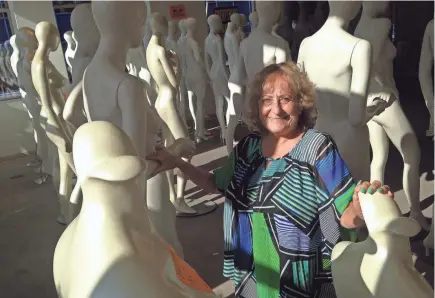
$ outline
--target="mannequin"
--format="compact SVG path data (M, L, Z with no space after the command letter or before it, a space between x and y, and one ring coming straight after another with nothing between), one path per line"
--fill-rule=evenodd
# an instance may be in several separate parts
M76 50L72 64L72 75L73 89L68 97L65 109L64 117L68 122L72 124L74 130L87 121L83 105L83 89L82 82L85 70L91 61L97 50L99 44L100 36L92 15L91 3L84 3L76 6L71 15L71 26L74 32L74 36L77 42Z
M59 297L68 298L79 297L83 298L122 297L136 298L151 297L215 297L211 289L199 276L196 272L175 253L172 247L165 242L154 232L147 210L143 205L143 198L141 190L138 186L138 177L142 174L148 178L158 164L151 162L147 162L139 157L130 137L118 127L111 123L103 121L95 121L81 126L75 134L73 147L79 182L83 191L84 200L82 210L75 220L69 225L60 238L55 249L53 264L54 281ZM167 150L174 155L184 155L177 142Z
M339 149L341 155L355 179L366 181L370 180L370 158L368 129L365 124L375 115L383 111L386 106L386 102L382 100L374 100L372 105L367 108L367 92L369 86L372 56L370 43L364 40L355 37L346 32L347 25L357 14L361 6L361 1L336 2L329 1L330 13L327 20L320 30L313 35L303 40L299 49L298 63L307 73L311 81L316 85L318 117L315 128L321 131L329 133L335 141Z
M72 72L72 62L74 58L75 53L77 48L77 45L75 41L72 36L73 32L72 30L65 32L63 36L65 40L67 43L67 49L65 52L65 60L68 66L70 72Z
M276 37L278 38L282 38L282 39L284 38L280 36L277 32L278 29L280 25L279 23L276 23L272 28L271 34Z
M6 51L6 56L5 63L8 74L9 73L12 82L15 90L15 87L18 87L18 83L17 78L12 68L11 62L11 58L13 51L13 49L11 45L9 40L6 40L4 44Z
M391 297L406 298L410 297L423 298L433 297L434 293L433 289L414 267L412 254L409 241L409 237L415 236L420 230L418 223L412 219L402 217L400 210L394 201L386 195L378 193L372 194L359 193L362 210L369 233L369 238L362 242L354 243L346 241L338 243L334 248L331 255L333 280L337 298L345 298L349 297L360 298L375 298Z
M198 43L194 38L194 34L196 30L196 20L193 18L189 18L184 21L184 26L186 29L186 37L183 44L184 48L182 52L185 56L186 70L185 75L185 80L189 103L189 109L194 121L195 131L195 139L197 143L206 140L205 128L204 101L207 81L206 74ZM194 105L194 98L196 98L196 105Z
M175 70L179 68L178 58L175 53L169 51L164 48L164 37L168 30L168 23L165 17L157 13L153 13L150 25L153 34L148 44L146 54L149 70L157 86L158 91L158 95L154 106L160 119L162 130L163 140L166 146L170 145L176 140L182 138L189 138L187 128L177 110L175 103L180 73ZM171 230L175 235L172 235L177 245L173 245L181 256L181 245L178 240L176 235L175 221L175 209L184 213L195 213L195 211L184 202L183 193L186 182L183 176L177 176L177 186L178 194L175 193L174 184L174 171L167 171L159 175L167 175L166 181L160 177L156 177L148 181L147 197L157 197L161 191L160 200L165 200L169 196L174 206L165 206L165 227L171 219ZM193 152L195 148L193 141L190 145L189 150ZM151 205L153 202L148 200L148 209L154 208ZM159 206L163 203L159 201Z
M185 47L184 44L186 40L186 36L187 32L185 26L185 20L183 19L178 22L178 26L180 31L180 36L177 42L177 54L180 60L180 69L181 73L180 77L179 98L179 107L180 115L187 124L186 112L187 104L187 90L185 76L187 68L184 50Z
M0 44L0 71L2 75L2 81L5 82L6 87L8 91L9 92L13 91L14 87L15 88L13 79L7 68L7 50L4 44Z
M227 121L226 144L228 153L232 152L233 146L234 135L243 106L242 101L242 89L246 82L250 80L262 69L270 64L291 61L290 51L287 41L271 34L273 26L279 21L282 2L262 1L256 3L256 9L259 19L259 23L257 27L240 45L240 59L234 72L232 72L228 85L231 93L230 101L227 112Z
M177 42L175 37L177 33L177 22L174 20L170 21L168 21L168 32L167 36L165 40L165 48L175 53L177 53Z
M59 169L59 177L54 173L54 185L59 188L60 215L57 219L59 223L64 224L68 222L69 216L69 199L72 189L72 176L75 169L72 157L72 136L68 130L66 121L62 118L62 113L64 105L64 101L61 90L65 83L65 79L56 69L49 59L49 54L57 49L60 43L60 38L56 27L48 22L44 21L37 24L34 32L39 44L33 59L31 67L32 80L41 102L47 119L45 130L49 139L58 149Z
M237 66L237 60L240 54L240 43L241 41L240 36L237 32L237 27L236 23L230 21L227 25L227 29L225 33L224 44L224 48L228 58L228 64L231 75L235 70Z
M240 40L243 40L246 36L244 31L244 27L246 26L247 19L245 15L243 14L239 14L240 24L237 29L237 31L240 37Z
M258 15L256 11L253 11L249 16L249 21L251 25L251 31L253 31L258 25L259 20L258 19Z
M225 102L229 102L230 98L228 83L229 75L226 68L225 62L223 41L219 34L223 29L221 17L215 14L213 14L208 17L208 24L210 28L210 32L205 41L205 64L208 75L211 81L215 99L216 113L221 130L221 142L225 142L226 131L225 114L224 110ZM211 66L210 63L210 58L211 60Z
M363 11L359 22L355 30L354 35L370 42L373 46L373 67L369 90L369 99L379 97L388 100L388 107L379 115L372 118L367 124L370 135L370 142L373 154L371 165L370 181L378 180L383 183L386 163L388 158L389 146L389 138L401 154L404 161L403 180L403 187L411 209L410 216L419 222L423 229L429 230L429 226L426 221L420 207L420 183L419 178L420 150L417 138L398 101L399 95L395 83L393 73L393 60L396 55L396 49L388 37L391 27L390 19L375 17L385 13L389 3L380 1L374 2L363 2Z
M434 96L432 70L434 63L434 20L432 19L427 25L424 34L420 57L419 66L419 79L422 92L428 109L430 114L430 118L429 127L426 132L426 136L430 137L434 137Z

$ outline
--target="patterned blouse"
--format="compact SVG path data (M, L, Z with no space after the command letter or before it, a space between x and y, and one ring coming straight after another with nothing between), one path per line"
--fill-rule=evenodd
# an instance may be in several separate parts
M222 167L214 171L214 181L218 188L226 197L224 208L224 276L233 280L236 286L236 297L252 298L321 297L335 297L331 271L331 253L333 248L349 230L340 227L340 218L351 200L356 184L340 155L334 142L329 135L313 130L308 130L292 150L280 159L266 159L262 154L260 136L252 134L241 140L230 155L228 162ZM266 160L271 160L270 164L266 167Z

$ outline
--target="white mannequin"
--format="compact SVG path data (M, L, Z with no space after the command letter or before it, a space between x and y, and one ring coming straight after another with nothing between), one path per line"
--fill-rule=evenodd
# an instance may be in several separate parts
M196 20L193 18L189 18L184 21L184 26L186 30L186 37L183 44L184 48L182 52L184 54L186 66L186 71L184 75L187 91L189 103L189 109L194 121L195 129L195 137L196 143L206 139L205 129L204 100L206 89L207 80L203 62L198 43L195 39L194 35L196 28ZM196 98L196 105L194 105L194 98Z
M229 103L230 97L228 86L229 73L228 75L225 63L224 50L223 41L219 34L223 28L221 19L217 14L213 14L208 17L208 24L210 28L210 32L205 41L205 64L208 75L211 81L215 99L216 113L221 130L221 142L225 141L226 132L225 111L224 113L225 100ZM211 66L210 63L210 58L211 60Z
M378 97L387 99L390 106L379 115L372 118L367 124L370 135L370 142L373 154L371 165L370 181L378 180L383 184L385 168L388 157L390 139L401 154L404 161L403 180L403 187L411 209L410 216L418 221L423 229L429 230L429 226L421 212L419 195L420 191L419 171L420 157L420 150L417 138L397 99L399 95L395 83L393 73L393 60L396 55L396 49L388 37L391 27L390 19L375 17L386 12L389 2L377 1L375 2L363 2L363 11L359 22L355 30L354 35L371 43L373 47L373 58L372 77L369 89L369 99Z
M245 15L243 14L239 14L240 23L237 29L237 31L240 37L240 40L243 40L246 36L244 31L244 27L246 26L247 19Z
M84 3L76 6L71 15L71 26L73 30L75 39L77 42L75 54L72 63L72 77L73 89L68 97L65 109L64 118L73 125L73 131L81 125L86 122L86 117L83 104L83 89L82 82L85 70L91 61L97 50L99 44L100 36L92 15L91 3Z
M8 69L7 62L7 58L8 52L6 47L5 44L0 44L0 72L3 74L2 79L6 84L6 86L9 90L9 92L13 91L14 87L15 89L13 77L10 73Z
M228 153L232 152L233 146L234 135L243 106L242 101L242 90L243 86L265 67L271 64L291 61L290 49L288 43L284 39L275 37L271 32L274 25L278 22L281 12L281 2L265 1L258 1L256 4L256 9L259 19L259 24L251 33L240 45L240 57L235 72L232 72L228 85L231 93L231 97L227 112L227 121L226 144Z
M187 32L185 26L185 20L183 19L178 22L178 26L180 31L180 36L177 42L177 54L180 60L180 69L181 73L180 77L179 98L179 108L180 114L187 124L186 112L187 106L187 90L186 85L185 76L187 69L186 61L184 52L185 48L184 44L186 40L186 36Z
M178 26L176 21L174 20L170 21L168 21L168 33L165 39L165 48L175 53L177 53L177 43L176 39L177 29Z
M430 137L434 136L434 101L433 78L431 73L434 63L434 20L432 19L427 25L425 31L423 39L420 57L419 66L419 79L422 92L428 109L430 114L430 118L429 127L425 135Z
M72 157L72 136L62 115L64 105L64 101L61 90L65 83L65 79L56 69L49 59L49 54L57 49L60 43L60 38L57 28L49 22L44 21L37 24L34 32L39 44L33 59L31 67L32 80L41 101L43 109L47 118L46 126L45 130L50 141L55 144L58 150L59 166L59 177L53 172L53 180L55 187L59 187L60 214L58 218L58 222L63 224L68 223L69 216L69 205L68 201L72 191L72 177L75 169Z
M182 138L189 138L187 128L178 112L175 101L178 88L179 74L175 70L179 68L179 64L178 59L175 53L169 51L164 48L164 37L168 30L168 23L165 17L157 13L153 13L150 25L153 34L148 44L146 55L149 70L156 84L158 91L158 95L154 106L161 120L163 140L166 146L170 145L176 140ZM175 222L175 211L174 206L179 211L186 213L196 213L183 200L183 189L180 190L179 196L175 193L174 184L174 175L173 171L168 171L159 175L168 176L166 181L160 177L151 178L148 182L147 194L149 210L159 209L154 207L154 203L159 207L164 204L160 201L165 200L169 196L174 207L167 200L168 205L164 206L165 214L163 227L170 225L170 230L175 235L164 235L164 239L174 239L170 244L174 247L179 254L182 255L182 249L180 244L176 235ZM185 185L185 180L183 176L178 176L177 183L177 189ZM161 219L161 213L156 213L156 218L153 220L159 233L163 234L156 221ZM194 151L195 145L192 141L190 150ZM158 197L159 201L149 200L153 197Z
M258 20L258 15L256 11L254 11L249 15L249 19L251 26L251 31L255 29L258 25L259 19Z
M172 297L176 298L187 297L215 297L212 291L191 267L179 258L172 248L155 233L143 201L142 191L138 185L138 179L142 172L147 179L158 164L145 161L138 156L130 137L118 127L108 122L95 121L81 126L75 134L73 147L78 179L84 196L82 210L75 220L68 226L58 241L54 254L53 265L54 280L59 297L68 298L89 298L118 297L140 298L147 297ZM177 143L167 149L174 155L183 155Z
M9 74L14 87L18 87L18 83L17 78L12 68L11 62L11 58L13 51L13 49L11 45L9 40L6 40L4 44L6 51L6 56L5 63L7 71Z
M225 33L224 42L224 48L228 58L228 64L230 71L231 75L234 72L237 66L237 60L240 54L240 43L241 41L240 36L237 32L237 28L238 28L235 22L229 22L227 25L227 29ZM235 16L235 14L233 14L232 17ZM234 17L234 20L238 18Z
M414 267L412 254L409 241L409 237L415 236L420 230L418 223L412 219L402 217L400 210L394 201L386 195L376 193L372 195L359 193L362 211L369 233L369 238L362 242L356 243L346 241L338 243L334 248L331 256L334 287L338 298L380 298L389 297L406 298L410 297L423 298L434 297L434 290Z
M67 43L67 49L65 52L65 60L69 68L69 71L72 72L72 62L74 58L75 53L77 48L77 45L75 41L72 36L73 32L72 30L65 32L63 36L65 40Z
M357 14L361 6L361 1L355 1L339 2L329 1L330 13L326 22L315 34L303 40L300 47L298 62L307 73L310 79L316 86L318 115L316 129L331 134L337 145L341 155L355 179L366 181L370 180L370 158L368 129L365 124L374 115L383 111L386 105L384 100L374 100L374 106L367 107L367 93L369 85L372 55L370 43L355 37L346 32L347 25Z
M277 23L273 26L271 33L274 36L278 38L284 38L280 36L277 32L278 29L280 25L281 24Z

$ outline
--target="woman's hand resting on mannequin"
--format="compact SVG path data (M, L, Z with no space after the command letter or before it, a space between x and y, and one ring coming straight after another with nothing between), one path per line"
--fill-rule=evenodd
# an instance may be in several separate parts
M146 160L149 160L157 162L159 164L155 170L153 171L152 175L155 175L159 173L164 171L171 170L177 167L177 165L181 159L178 157L172 155L164 148L160 148L162 149L159 149L154 153L146 157Z
M364 193L373 194L376 192L383 193L381 194L386 194L392 199L394 199L394 194L390 191L390 187L387 185L383 185L378 181L376 180L371 183L367 181L362 182L360 183L355 187L352 202L356 212L358 216L363 220L363 216L362 212L359 198L358 193Z

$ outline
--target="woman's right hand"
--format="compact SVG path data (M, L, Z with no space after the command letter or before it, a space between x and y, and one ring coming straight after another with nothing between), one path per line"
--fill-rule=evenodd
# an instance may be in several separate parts
M171 170L177 167L177 163L179 160L179 158L170 154L165 148L161 148L163 149L159 149L154 153L146 157L146 160L154 161L158 163L158 165L154 171L153 171L152 175L155 175L161 172Z

